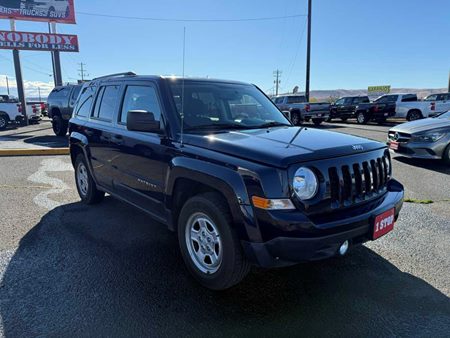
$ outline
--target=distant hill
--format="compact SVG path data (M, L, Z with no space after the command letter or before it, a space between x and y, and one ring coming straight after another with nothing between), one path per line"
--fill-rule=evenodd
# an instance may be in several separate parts
M367 95L367 89L356 89L352 90L340 89L334 90L312 90L310 96L320 101L329 99L330 98L336 98L346 96L350 96ZM429 95L434 93L447 92L447 88L429 89L403 88L392 88L390 93L413 93L418 95L419 99L421 99Z

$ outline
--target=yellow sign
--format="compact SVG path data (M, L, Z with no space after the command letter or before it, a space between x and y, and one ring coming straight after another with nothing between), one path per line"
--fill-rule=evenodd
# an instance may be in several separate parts
M369 86L368 89L368 93L381 93L386 94L390 93L391 87L392 86L387 85L385 86Z

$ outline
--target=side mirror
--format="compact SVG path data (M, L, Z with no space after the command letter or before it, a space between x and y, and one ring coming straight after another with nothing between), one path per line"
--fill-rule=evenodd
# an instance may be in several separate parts
M160 122L155 120L154 113L142 110L130 110L127 115L127 129L131 131L154 132L160 132Z

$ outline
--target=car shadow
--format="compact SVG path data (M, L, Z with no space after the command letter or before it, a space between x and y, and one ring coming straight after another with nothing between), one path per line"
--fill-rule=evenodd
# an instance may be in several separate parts
M24 141L25 143L43 146L51 148L55 148L68 147L68 137L66 136L62 136L51 135L47 136L39 136L26 138Z
M450 174L450 166L441 160L437 160L419 159L405 157L400 155L395 155L393 159L402 163L405 164L430 170L438 172L445 174Z
M408 335L436 337L447 335L450 324L450 303L448 297L421 279L401 271L382 257L365 247L355 248L345 259L335 259L276 270L255 269L241 284L227 291L213 292L201 287L188 275L177 247L177 238L160 224L153 222L144 214L112 198L107 198L101 205L89 207L79 203L61 206L47 213L35 227L21 239L18 249L13 253L0 282L0 316L3 323L3 334L7 337L46 336L178 336L285 336L404 336Z

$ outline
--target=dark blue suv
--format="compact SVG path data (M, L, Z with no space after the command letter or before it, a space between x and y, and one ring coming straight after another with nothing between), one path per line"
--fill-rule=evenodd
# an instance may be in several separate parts
M393 178L389 153L384 144L352 136L303 127L295 127L256 86L244 83L206 79L188 79L154 76L137 76L132 73L123 73L96 79L83 85L69 126L71 158L75 169L76 184L81 199L88 204L99 203L107 193L139 208L178 234L180 249L189 271L204 286L215 290L228 288L238 283L248 272L252 264L265 267L278 267L345 254L349 247L381 237L392 229L402 206L403 186Z

